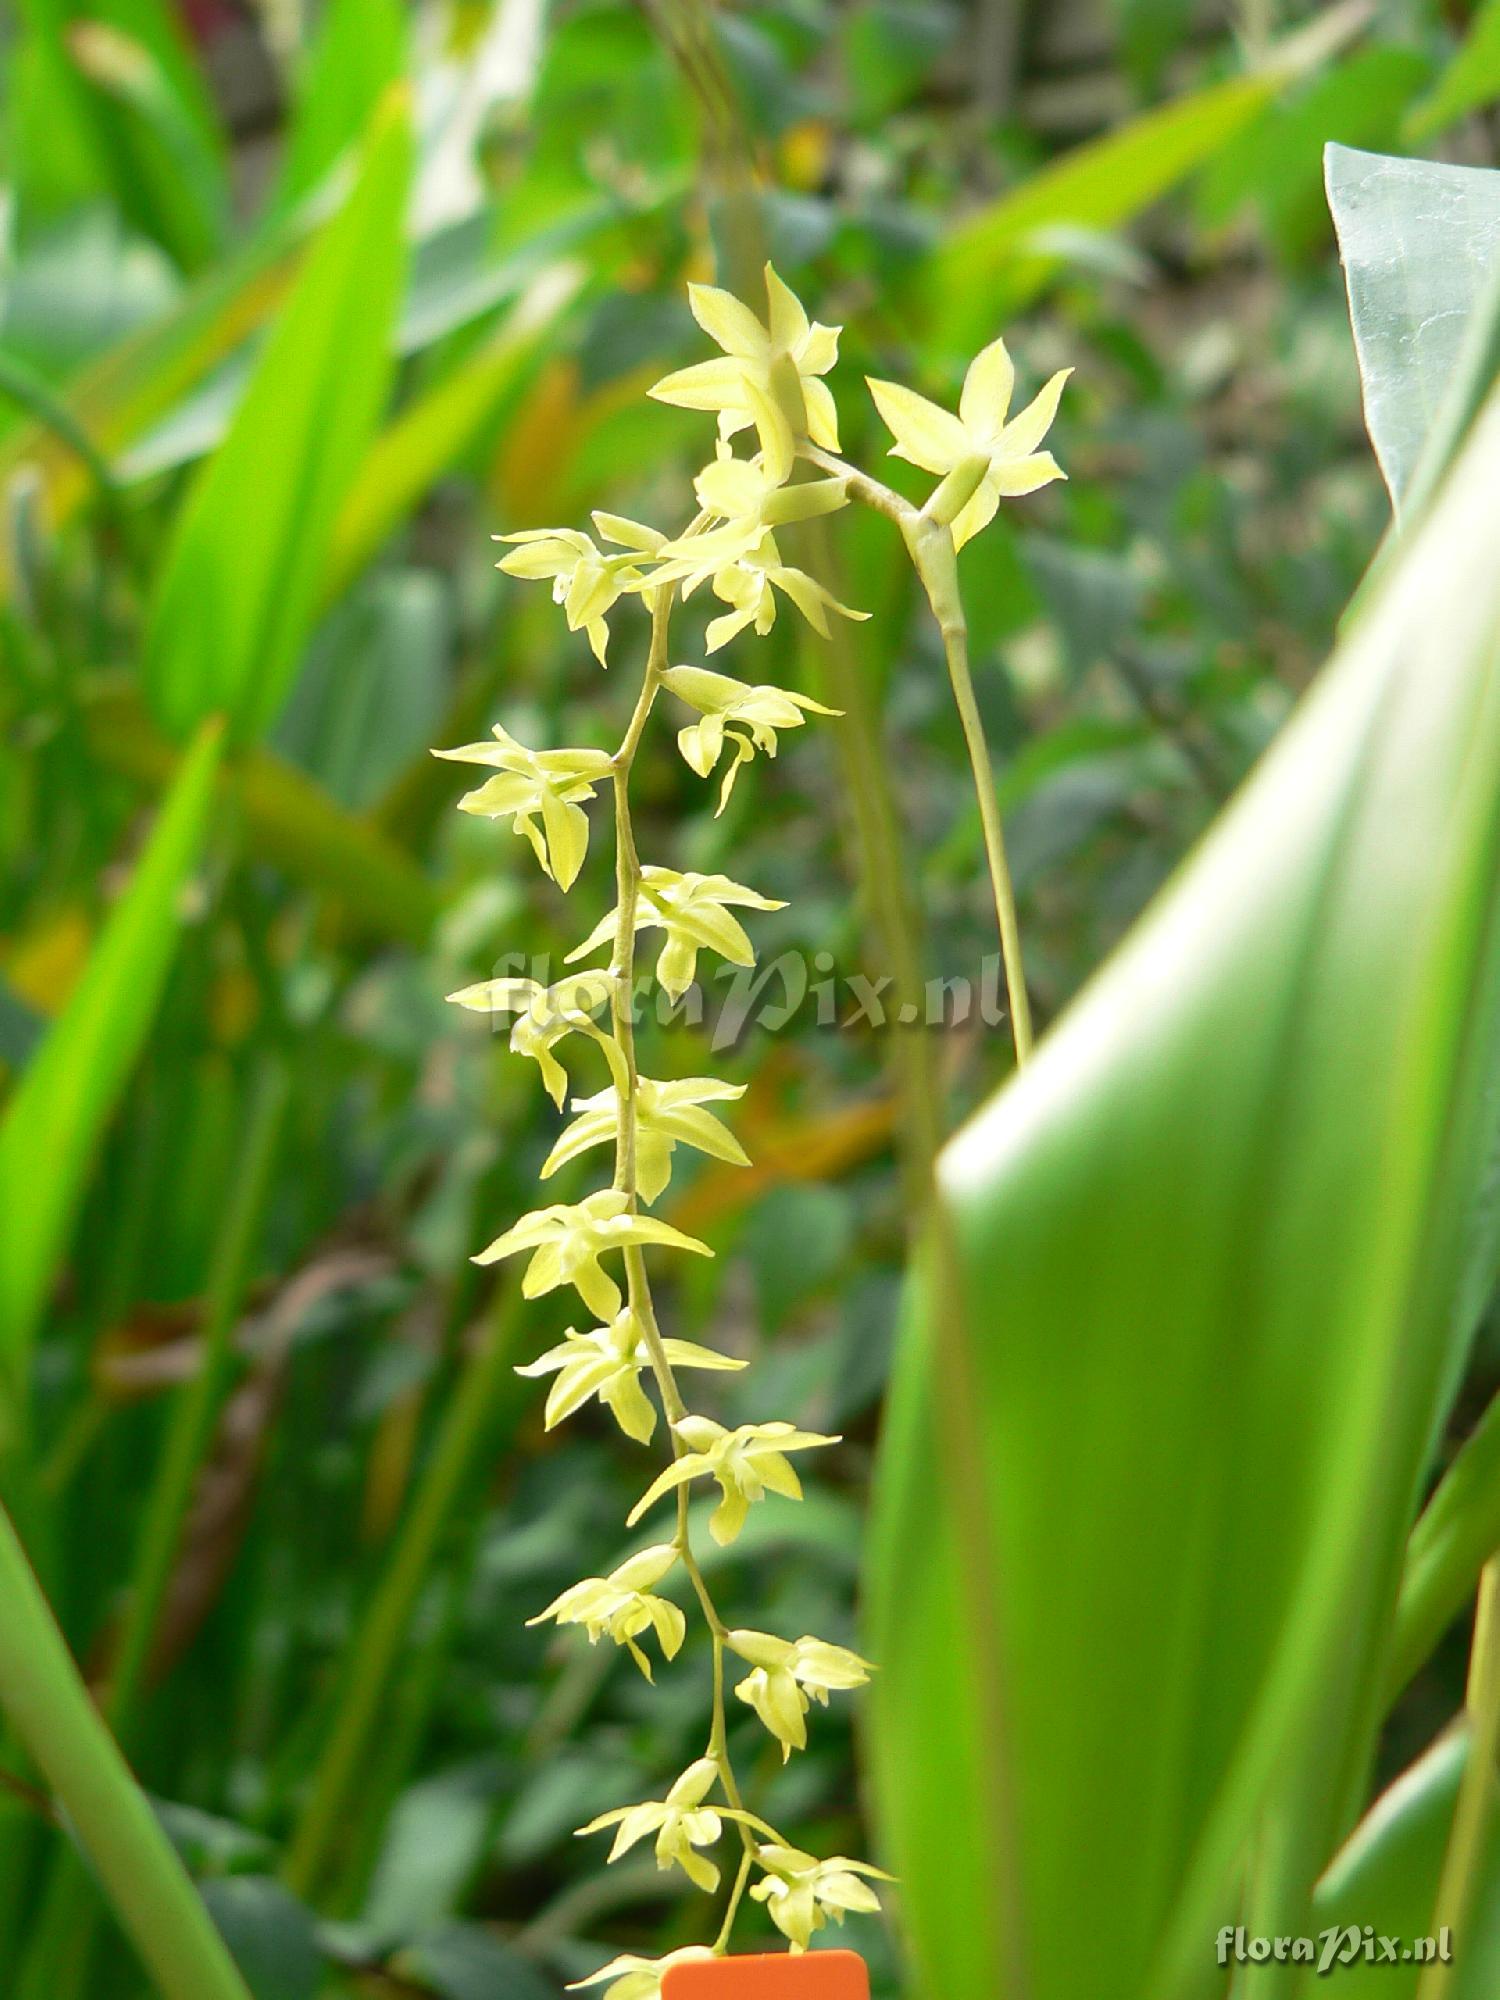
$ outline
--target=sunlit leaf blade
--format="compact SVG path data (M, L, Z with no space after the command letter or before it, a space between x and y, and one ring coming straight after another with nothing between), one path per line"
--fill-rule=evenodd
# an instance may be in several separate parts
M1225 1913L1257 1816L1295 1760L1342 1631L1394 1564L1453 1365L1453 1334L1474 1202L1485 1179L1500 1028L1500 580L1491 527L1500 501L1500 410L1492 403L1438 505L1386 574L1321 683L1207 843L1020 1075L947 1149L942 1176L959 1228L974 1364L1000 1656L978 1649L983 1578L958 1575L942 1416L922 1310L893 1389L871 1556L878 1790L928 1996L1004 1991L996 1937L972 1913L995 1908L998 1861L988 1842L975 1689L997 1689L1015 1818L1022 1957L1032 2000L1175 2000Z
M79 984L17 1083L0 1117L0 1305L0 1376L14 1417L31 1345L68 1240L96 1144L146 1037L180 928L182 888L200 852L219 758L220 731L208 724L184 759L125 893L111 914Z
M542 274L491 338L411 402L372 445L337 520L321 589L325 599L335 599L436 481L463 456L527 376L563 310L577 292L579 275L565 266Z
M378 420L391 371L391 330L401 283L404 207L412 152L404 103L392 100L373 133L358 185L309 256L282 317L268 339L224 443L203 471L184 505L156 594L146 642L145 681L152 707L167 730L180 736L207 714L225 712L238 735L250 736L270 724L291 684L307 637L334 522Z
M922 272L922 312L933 319L938 337L958 349L969 349L992 337L1007 315L1023 306L1044 287L1060 260L1045 248L1047 233L1063 229L1103 232L1123 226L1206 161L1274 100L1284 79L1270 72L1234 79L1179 98L1069 152L957 225Z
M405 12L398 0L331 0L321 19L318 34L299 79L277 197L288 204L311 192L364 132L384 90L402 74L406 45Z
M1348 287L1350 314L1360 369L1367 427L1392 499L1400 504L1459 361L1469 316L1500 256L1500 172L1414 161L1330 145L1326 154L1326 183Z
M1500 98L1500 0L1482 0L1467 28L1463 42L1429 94L1412 107L1404 126L1404 137L1417 146L1469 114Z

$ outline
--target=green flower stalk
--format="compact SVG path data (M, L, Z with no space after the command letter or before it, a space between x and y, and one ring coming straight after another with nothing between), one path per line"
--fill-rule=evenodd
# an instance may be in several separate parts
M726 1624L705 1579L689 1534L689 1492L702 1481L719 1490L708 1531L721 1546L735 1541L754 1504L803 1496L794 1457L839 1443L774 1418L729 1429L687 1406L679 1375L742 1365L705 1347L662 1335L645 1253L711 1255L708 1246L645 1213L668 1186L679 1146L742 1165L745 1151L715 1111L741 1092L715 1077L646 1078L637 1067L632 1010L640 933L662 932L654 977L674 1003L689 989L704 951L740 967L754 965L754 942L739 914L783 907L733 879L641 863L629 798L634 760L663 690L691 714L676 736L687 766L705 781L720 771L718 811L753 757L776 755L779 733L834 711L793 691L671 661L672 612L704 584L726 609L707 623L706 652L771 628L782 598L825 637L830 616L863 617L782 558L777 530L862 500L897 520L940 622L961 710L971 710L954 548L991 518L1000 499L1062 475L1037 449L1065 379L1058 376L1027 411L1007 419L1013 372L1000 342L975 362L956 418L889 384L871 385L904 453L941 477L924 511L839 460L836 412L825 377L836 361L839 330L815 324L769 266L765 321L725 291L691 286L692 311L724 353L667 377L650 392L661 401L718 413L719 446L693 483L697 510L679 534L596 512L594 537L569 527L507 536L506 573L549 582L570 626L606 664L612 616L634 599L650 614L650 647L628 726L617 750L530 749L496 726L493 741L437 753L492 770L460 809L512 823L561 892L573 888L588 850L590 805L607 781L613 802L616 904L567 956L572 965L607 949L607 962L545 987L526 978L483 981L449 996L467 1010L512 1016L511 1049L536 1061L552 1101L562 1109L579 1062L603 1063L602 1086L577 1096L541 1176L612 1146L611 1184L522 1216L475 1258L485 1264L524 1255L526 1299L571 1287L597 1324L575 1329L519 1372L551 1379L545 1417L549 1429L596 1400L632 1440L649 1445L663 1416L669 1462L646 1486L626 1525L670 1499L674 1530L609 1573L571 1585L531 1621L576 1625L627 1650L646 1678L679 1658L687 1618L660 1587L680 1568L711 1641L712 1713L705 1751L657 1797L604 1814L579 1832L615 1829L611 1862L649 1836L659 1865L715 1896L725 1875L719 1850L739 1845L714 1941L653 1961L628 1954L583 1983L608 1985L605 2000L655 2000L670 1965L725 1953L747 1889L798 1953L825 1923L880 1908L869 1863L808 1855L747 1807L728 1747L728 1672L746 1668L731 1689L788 1758L806 1747L811 1707L868 1682L870 1662L810 1634L794 1639ZM1029 1037L1009 886L982 734L971 739L1010 978L1018 1054ZM733 440L747 433L759 450L736 454ZM805 462L826 476L794 479Z

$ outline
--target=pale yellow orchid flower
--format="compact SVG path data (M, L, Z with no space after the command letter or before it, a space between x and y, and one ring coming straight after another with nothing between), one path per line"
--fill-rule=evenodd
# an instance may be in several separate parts
M638 1193L647 1204L654 1203L669 1183L674 1147L680 1142L729 1164L748 1166L750 1159L730 1130L715 1116L701 1107L708 1103L735 1100L743 1096L745 1087L706 1077L661 1081L642 1076L637 1080L635 1161ZM619 1093L613 1085L590 1097L574 1100L572 1109L581 1114L561 1135L540 1171L543 1180L591 1147L616 1141L619 1120Z
M566 528L522 531L492 539L517 545L513 553L502 558L497 567L507 574L524 580L551 580L554 600L564 608L569 631L583 630L600 665L607 666L608 632L607 614L623 594L641 588L645 580L634 556L648 552L653 531L613 516L598 516L595 521L608 536L603 521L633 531L637 538L625 555L606 554L584 531Z
M654 1833L657 1867L663 1871L679 1865L699 1889L712 1894L719 1882L719 1868L696 1850L718 1844L724 1819L740 1816L726 1808L715 1809L703 1803L719 1779L718 1765L706 1756L688 1767L669 1790L666 1799L608 1811L578 1830L580 1837L614 1826L617 1832L608 1859L614 1863L640 1840Z
M643 868L634 929L661 927L668 937L657 962L657 975L668 995L676 1001L694 980L699 949L711 949L732 964L747 967L754 964L754 949L748 936L727 905L770 911L786 907L783 901L768 899L720 874L705 875L648 865ZM575 962L613 939L617 918L613 911L602 919L584 942L568 954L567 962Z
M686 1628L685 1614L675 1603L652 1593L679 1560L674 1544L661 1544L645 1549L618 1566L606 1578L590 1577L562 1592L544 1610L526 1622L532 1627L552 1619L560 1625L583 1624L591 1645L607 1634L616 1644L625 1646L648 1681L653 1679L651 1663L636 1641L648 1628L654 1632L665 1660L673 1660L683 1644Z
M514 831L528 840L542 868L566 892L576 879L587 853L589 826L582 805L596 796L595 785L609 776L612 760L607 752L589 749L529 750L497 724L492 729L495 743L480 742L432 752L441 759L492 766L497 774L459 800L459 810L485 818L512 818Z
M624 1433L640 1442L649 1442L655 1431L657 1412L642 1386L640 1377L651 1361L641 1322L628 1306L610 1324L582 1334L569 1327L562 1342L515 1372L530 1379L556 1374L545 1408L544 1427L549 1431L595 1397L612 1412ZM689 1341L667 1338L662 1342L668 1361L675 1367L728 1371L742 1369L747 1363Z
M571 1983L568 1990L581 1990L608 1980L614 1981L600 2000L661 2000L663 1982L667 1971L679 1964L712 1961L717 1954L708 1946L686 1946L673 1951L658 1959L649 1959L633 1954L622 1954L587 1979Z
M755 1857L766 1873L750 1892L753 1898L762 1902L779 1930L789 1939L793 1953L805 1952L814 1933L823 1928L830 1917L841 1926L847 1912L877 1913L880 1908L879 1898L862 1877L890 1882L893 1878L878 1868L837 1855L822 1862L801 1851L775 1843L758 1846Z
M1001 498L1025 495L1066 476L1051 453L1037 450L1053 421L1071 368L1056 372L1030 404L1013 418L1008 416L1016 374L1004 341L999 338L980 352L967 371L956 416L902 385L867 377L872 397L895 440L891 453L943 478L925 510L932 518L951 524L955 545L960 548L993 519Z
M830 1690L847 1690L866 1684L872 1669L869 1663L849 1650L806 1635L795 1642L752 1630L736 1630L728 1634L728 1645L754 1668L734 1692L752 1708L782 1747L783 1761L807 1745L806 1719L812 1698L826 1707Z
M811 322L800 302L768 263L765 267L767 318L764 323L734 295L720 288L691 284L688 289L690 307L701 328L724 350L722 358L699 363L666 376L648 391L655 399L682 407L718 413L720 434L726 438L751 425L757 430L768 471L779 484L790 472L800 437L834 452L838 447L837 416L832 394L822 379L836 363L840 329Z
M569 1033L582 1032L601 1045L613 1072L620 1076L624 1065L617 1043L592 1018L611 1002L616 984L613 974L602 967L564 978L549 987L526 977L508 977L479 982L448 995L449 1002L470 1011L488 1014L513 1013L517 1016L510 1034L510 1050L536 1061L549 1094L560 1109L568 1089L568 1075L551 1050Z
M578 1204L558 1204L529 1213L471 1260L483 1266L529 1251L532 1255L521 1285L524 1298L536 1298L569 1283L600 1320L613 1320L623 1305L619 1286L602 1268L601 1256L634 1245L661 1245L712 1257L710 1247L665 1223L631 1212L630 1197L623 1190L601 1190Z
M681 666L668 669L661 676L663 686L700 713L701 720L680 730L677 743L686 762L701 777L708 778L727 746L731 756L722 784L716 813L723 813L741 766L750 760L757 749L769 757L777 755L779 731L803 726L806 712L834 716L842 713L800 693L766 684L753 685L704 669Z
M786 1453L838 1444L839 1437L805 1432L784 1421L744 1425L732 1431L704 1416L688 1415L672 1426L689 1450L658 1476L626 1519L631 1527L665 1494L698 1477L711 1476L720 1486L722 1499L709 1521L710 1534L723 1547L732 1542L742 1529L750 1507L770 1492L800 1501L802 1487Z

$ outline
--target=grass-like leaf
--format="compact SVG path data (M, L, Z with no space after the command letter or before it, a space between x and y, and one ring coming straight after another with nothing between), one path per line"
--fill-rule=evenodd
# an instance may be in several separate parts
M181 891L200 851L219 758L220 730L208 724L186 756L126 891L109 919L74 994L23 1073L0 1117L0 1210L6 1221L0 1236L0 1433L20 1419L30 1349L73 1224L94 1149L149 1030L179 929Z
M267 341L228 435L188 496L161 574L146 642L145 675L149 698L164 727L180 737L208 714L224 712L241 738L256 735L272 722L294 678L310 627L334 522L378 420L391 374L391 331L402 281L404 208L410 167L410 140L405 102L394 98L377 119L358 184L309 257L283 314Z

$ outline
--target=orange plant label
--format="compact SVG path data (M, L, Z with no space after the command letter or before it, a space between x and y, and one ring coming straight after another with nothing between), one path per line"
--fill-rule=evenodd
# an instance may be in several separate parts
M786 1952L682 1963L667 1969L663 1984L663 2000L869 2000L868 1972L863 1960L854 1953L840 1950L794 1955Z

